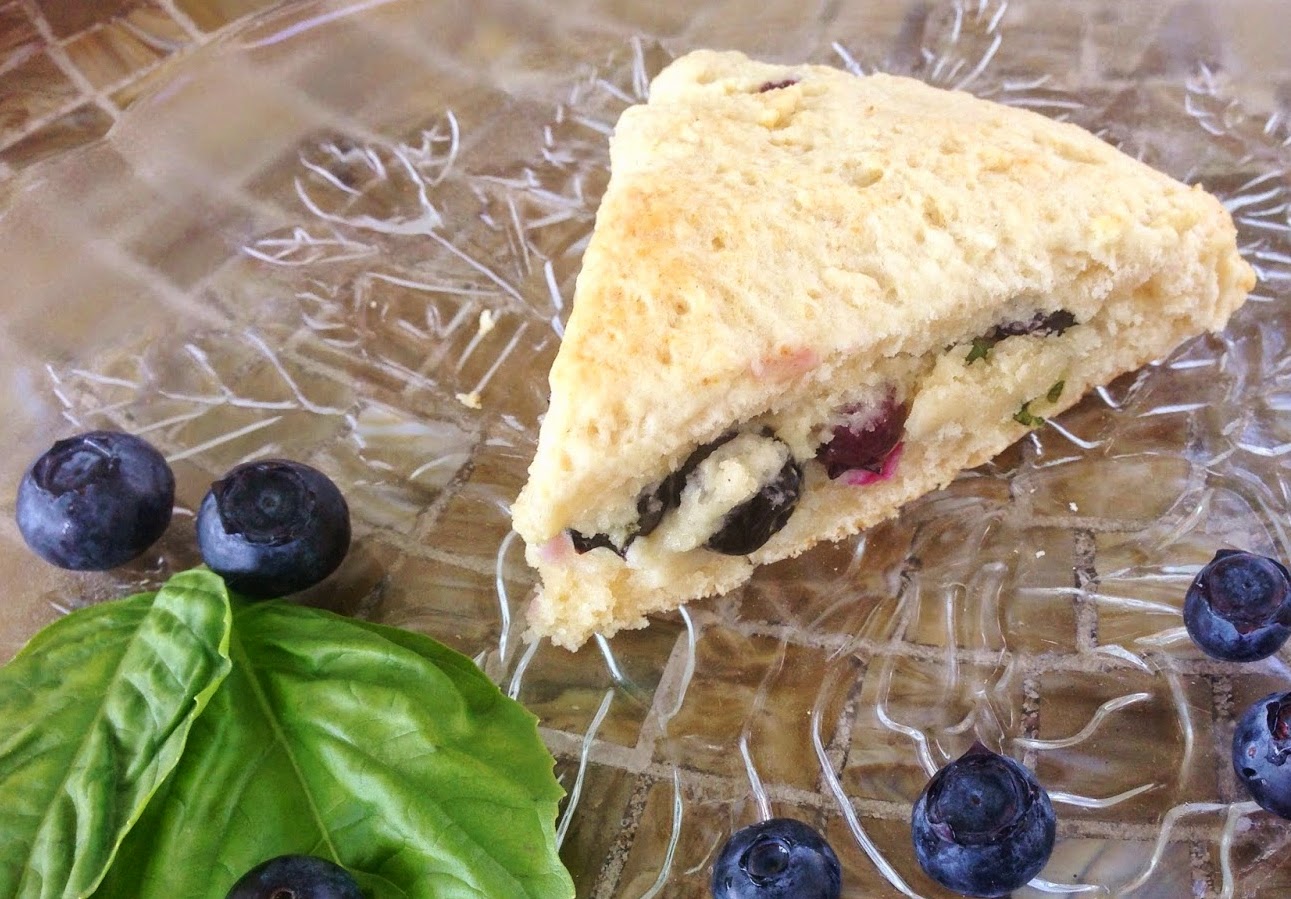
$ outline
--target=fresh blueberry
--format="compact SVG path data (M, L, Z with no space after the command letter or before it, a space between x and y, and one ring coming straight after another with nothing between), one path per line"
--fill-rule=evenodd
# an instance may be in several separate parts
M1225 661L1248 662L1266 658L1279 650L1291 634L1291 577L1285 567L1273 559L1238 550L1221 550L1197 575L1185 595L1184 620L1190 637L1208 656Z
M95 431L58 441L29 467L20 483L16 506L17 525L29 547L47 561L62 568L84 571L99 571L116 567L142 554L165 530L172 515L175 486L174 475L162 455L146 441L132 435L110 431Z
M1261 807L1282 817L1291 819L1291 741L1291 693L1275 693L1266 696L1252 705L1238 722L1232 743L1232 760L1237 777L1246 786L1252 797Z
M838 899L841 888L841 868L837 856L821 834L805 823L793 819L779 818L764 821L744 828L732 835L722 849L715 863L710 885L714 899Z
M363 899L359 887L347 870L327 860L310 855L283 855L261 863L242 876L227 893L226 899Z
M977 743L965 754L935 774L913 808L912 833L916 859L927 874L948 889L971 897L1001 897L1031 881L1046 864L1055 843L1056 822L1049 796L1024 766Z
M836 479L848 471L863 470L877 474L883 470L884 462L901 441L909 411L908 405L898 402L894 396L889 396L879 407L859 421L848 421L833 428L830 438L818 449L816 457L825 467L829 478ZM845 418L851 418L862 412L864 407L849 405L839 410Z
M238 465L213 485L201 504L197 518L197 537L203 559L212 570L224 577L230 589L253 598L277 597L300 591L319 582L338 567L348 550L351 532L348 506L336 485L320 471L300 463L283 460L263 460Z

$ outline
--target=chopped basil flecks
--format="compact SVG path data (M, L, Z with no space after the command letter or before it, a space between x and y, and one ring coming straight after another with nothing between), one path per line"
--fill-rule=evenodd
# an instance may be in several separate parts
M1047 402L1056 403L1062 395L1065 385L1065 380L1059 380L1052 385L1046 395Z
M994 345L995 341L985 338L980 337L972 339L972 347L966 358L966 364L970 364L980 359L985 359Z
M1058 310L1052 313L1036 312L1030 319L1005 322L994 326L983 335L972 340L972 346L965 360L966 364L970 364L979 359L985 359L996 344L1010 337L1028 335L1048 336L1053 335L1061 336L1066 330L1078 324L1074 314L1067 310Z
M1029 408L1030 400L1022 405L1018 412L1014 414L1013 419L1014 420L1026 427L1033 428L1044 424L1045 419L1030 412Z

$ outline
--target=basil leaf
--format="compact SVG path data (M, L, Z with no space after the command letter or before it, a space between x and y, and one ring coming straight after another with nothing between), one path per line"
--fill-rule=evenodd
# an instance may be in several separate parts
M318 610L273 601L235 607L231 652L234 668L195 727L183 760L129 838L98 896L107 899L219 899L248 868L277 855L307 852L349 868L369 899L473 899L573 897L573 885L556 852L554 825L561 789L552 775L553 760L539 739L535 717L501 693L470 660L420 635L352 620Z
M980 337L972 339L971 348L965 359L966 364L971 364L975 361L987 358L991 350L997 341L989 338Z
M1031 402L1029 401L1022 404L1019 410L1013 416L1013 420L1026 427L1031 428L1035 428L1045 424L1045 419L1032 413L1029 408Z
M50 624L0 671L0 813L0 897L85 897L99 884L123 840L159 786L178 764L193 723L229 670L228 649L231 612L223 581L209 571L197 570L175 576L159 591L82 608Z

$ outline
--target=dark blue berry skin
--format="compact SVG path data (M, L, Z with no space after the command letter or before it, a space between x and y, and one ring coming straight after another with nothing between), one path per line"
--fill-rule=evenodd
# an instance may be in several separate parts
M345 869L327 860L307 855L284 855L269 860L255 867L242 876L226 895L226 899L363 899L357 883Z
M836 855L825 839L813 828L795 819L779 818L761 822L742 829L731 836L716 859L710 885L712 895L717 899L838 899L841 889L841 867Z
M947 889L972 897L1002 897L1029 882L1041 871L1053 850L1057 825L1049 796L1025 767L976 743L968 752L935 774L913 808L912 833L916 859L927 874Z
M205 564L224 578L230 589L250 598L282 597L319 583L339 566L349 548L351 532L347 502L333 482L318 470L296 462L273 459L240 464L213 485L200 506L197 518L197 539Z
M751 498L728 512L719 529L704 543L707 548L726 555L746 555L756 551L785 526L795 509L802 490L803 472L801 465L790 457L780 471Z
M706 548L726 555L747 555L760 548L787 523L795 508L801 492L803 476L802 466L791 457L778 473L753 497L729 511L718 530L706 542ZM622 547L616 546L609 536L601 533L589 535L573 530L569 532L575 551L580 554L599 548L609 549L622 557L633 540L649 535L657 528L666 512L678 506L690 476L717 448L735 438L738 432L732 431L696 449L679 469L639 496L637 502L638 522ZM775 440L769 432L763 435Z
M1066 310L1058 310L1052 313L1036 312L1031 319L1008 322L994 326L984 337L990 341L998 341L1010 337L1037 333L1043 336L1054 334L1060 335L1077 324L1074 314Z
M572 544L576 553L580 555L597 548L606 548L623 557L624 552L619 549L608 535L601 533L597 533L589 536L571 528L569 532Z
M638 537L646 537L655 531L666 513L680 504L682 495L690 476L713 451L736 436L736 432L732 431L707 444L700 446L687 458L679 469L670 474L657 484L643 491L637 499L638 520L622 547L616 546L607 534L586 535L574 530L569 531L576 552L582 554L596 548L607 548L621 556L625 555L627 547Z
M1184 608L1184 620L1190 637L1208 656L1225 661L1248 662L1263 659L1277 652L1291 635L1291 579L1286 568L1273 559L1237 550L1221 550L1198 574L1186 594Z
M96 431L59 441L31 465L20 483L16 506L17 525L29 547L45 560L66 570L93 571L112 569L140 555L164 533L173 512L175 485L174 475L162 455L146 441L132 435L109 431Z
M1291 693L1275 693L1266 696L1252 705L1241 718L1235 730L1232 747L1232 757L1235 773L1261 807L1282 817L1291 819Z

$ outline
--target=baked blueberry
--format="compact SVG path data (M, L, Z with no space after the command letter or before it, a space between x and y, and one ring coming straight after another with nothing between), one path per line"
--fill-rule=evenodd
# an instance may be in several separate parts
M779 471L752 497L726 512L721 524L704 545L711 550L728 555L746 555L758 549L786 524L799 499L803 476L801 465L790 456ZM638 518L621 549L603 532L589 535L570 529L569 534L575 550L580 554L599 548L606 548L623 556L632 541L650 534L657 528L667 512L678 507L689 481L701 464L720 447L736 438L739 432L732 431L694 450L681 466L652 488L646 490L637 499ZM761 435L772 441L777 439L768 431Z
M910 407L890 396L872 413L865 414L861 406L846 406L840 411L845 420L833 428L830 438L817 451L816 457L825 467L829 477L834 480L849 471L862 470L877 474L882 472L885 461L901 441Z
M995 342L1014 336L1037 334L1044 336L1053 335L1060 335L1077 324L1075 316L1067 310L1058 310L1051 313L1036 312L1031 319L1006 322L995 326L985 335L985 339Z
M266 861L251 869L238 880L226 895L226 899L362 899L362 894L352 875L345 869L330 861L310 855L284 855Z
M603 533L596 533L589 536L572 529L568 532L575 551L580 555L596 548L607 548L619 555L623 554L608 535Z
M733 834L723 847L714 865L710 886L714 899L837 899L841 890L841 868L837 856L822 835L809 825L795 819L779 818L764 821L744 828Z
M1049 796L1023 765L975 743L968 752L936 773L915 804L912 816L912 836L917 861L928 875L948 889L971 897L1001 897L1031 881L1046 864L1055 843L1056 822Z
M1190 637L1208 656L1225 661L1246 662L1267 658L1281 648L1291 634L1291 577L1283 565L1270 558L1238 550L1220 550L1198 574L1187 591L1184 606L1184 620Z
M800 497L803 475L801 466L791 456L776 475L751 498L731 509L724 518L721 527L704 543L707 548L726 555L747 555L762 547L772 536L783 528L792 514Z
M1291 693L1272 693L1254 703L1244 714L1236 726L1232 747L1232 759L1236 775L1261 807L1282 817L1291 819L1291 699Z
M63 568L82 571L111 569L140 555L161 536L170 521L174 502L175 480L169 465L157 450L139 437L114 431L95 431L58 441L28 468L19 486L16 507L17 525L29 547L46 561Z
M638 500L639 523L636 536L646 536L656 529L667 511L680 505L682 495L691 476L714 451L737 437L737 431L730 431L709 442L698 447L692 452L678 469L666 477L652 490L646 492Z
M637 507L638 519L634 533L628 542L637 537L647 536L657 529L665 513L679 504L681 490L684 486L684 478L680 479L674 473L652 488L644 491L638 496Z
M1008 321L994 326L982 336L975 338L971 341L972 347L966 358L968 363L987 358L991 350L997 343L1010 337L1035 334L1042 336L1061 335L1068 329L1078 324L1074 314L1067 310L1058 310L1051 313L1037 311L1030 319Z
M263 460L238 465L213 485L199 508L197 523L198 544L206 564L225 579L231 590L253 598L283 597L318 583L338 567L348 550L351 533L348 507L339 489L327 476L310 466L287 460Z
M656 485L643 491L637 499L637 521L629 533L622 547L617 546L611 537L603 533L587 535L571 528L569 532L575 551L581 554L597 548L606 548L623 557L635 538L648 536L656 530L666 513L680 504L682 494L690 477L702 462L719 447L735 438L737 432L731 431L711 442L700 446L694 450L677 470L671 473Z

